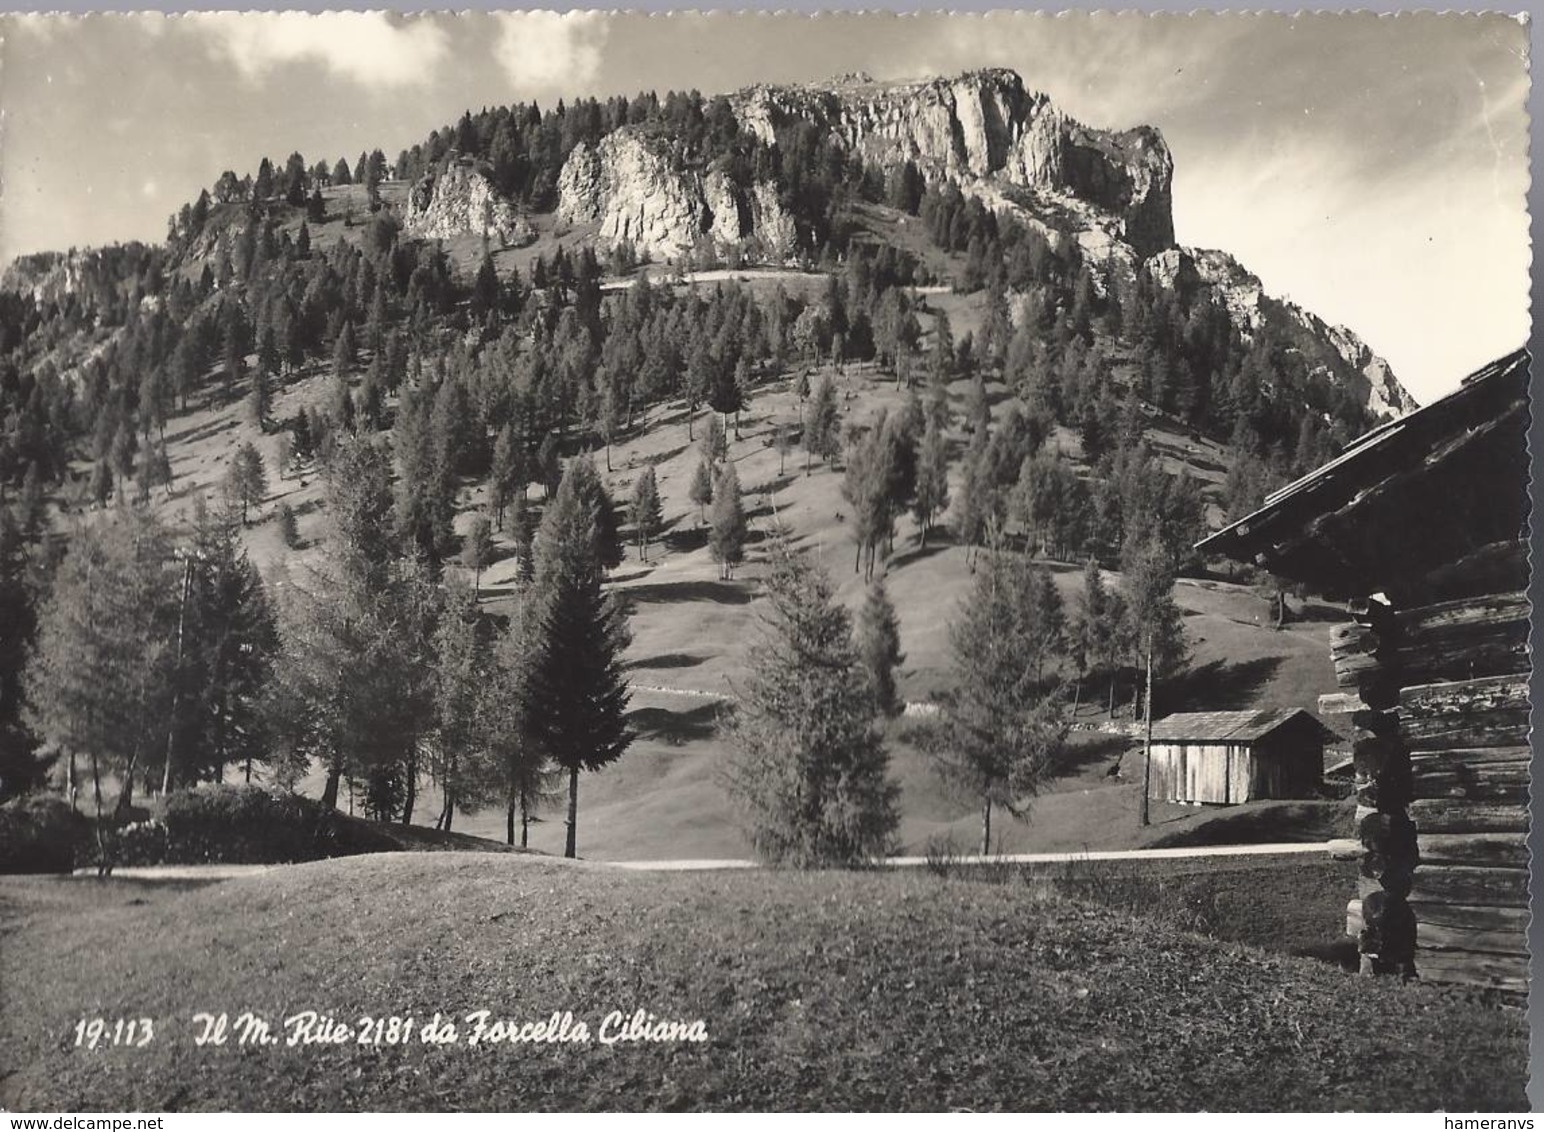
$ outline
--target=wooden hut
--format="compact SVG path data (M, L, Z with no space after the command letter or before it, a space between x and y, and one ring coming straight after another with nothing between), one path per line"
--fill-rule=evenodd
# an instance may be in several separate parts
M1519 350L1467 377L1456 392L1353 441L1335 460L1269 496L1261 509L1198 544L1203 551L1250 562L1348 603L1350 622L1332 632L1331 646L1340 693L1320 697L1320 712L1343 712L1353 728L1358 828L1346 853L1360 857L1360 890L1348 908L1348 928L1359 937L1363 970L1527 991L1529 713L1528 416L1529 355Z
M1263 799L1297 799L1317 797L1320 788L1325 743L1339 737L1302 708L1176 713L1153 723L1148 796L1152 800L1191 804L1234 804Z

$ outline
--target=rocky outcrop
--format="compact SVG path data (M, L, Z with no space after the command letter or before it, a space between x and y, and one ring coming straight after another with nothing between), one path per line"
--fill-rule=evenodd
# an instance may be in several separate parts
M1148 259L1146 266L1157 282L1166 288L1187 291L1205 289L1226 308L1234 325L1248 338L1269 327L1289 337L1312 370L1328 375L1332 380L1356 387L1371 413L1382 418L1404 415L1419 406L1394 376L1389 364L1348 328L1330 325L1297 304L1272 298L1265 291L1260 279L1227 253L1208 249L1174 248Z
M1367 403L1370 412L1382 417L1398 417L1415 410L1419 405L1397 379L1387 361L1378 355L1350 329L1343 326L1331 326L1323 329L1327 339L1343 359L1368 382Z
M1020 188L1071 199L1114 217L1120 238L1143 258L1174 245L1171 188L1173 162L1162 136L1151 126L1116 132L1091 129L1064 115L1045 95L1027 91L1015 71L994 68L945 79L879 84L859 75L830 85L750 87L730 99L741 125L770 144L782 128L799 120L811 122L869 161L886 167L910 160L929 181L949 180L966 192L991 196L993 190Z
M771 262L787 261L794 249L794 223L780 203L776 186L760 182L744 190L721 170L700 171L682 167L668 147L653 141L636 129L625 127L605 136L595 147L581 142L568 157L559 177L559 218L571 224L596 224L596 239L603 244L630 243L637 252L659 259L678 259L703 250L719 257L755 246L755 258Z
M92 252L72 249L69 253L43 252L19 256L8 265L0 279L0 290L29 296L39 304L62 301L69 295L78 293L83 284L86 257Z
M409 191L403 226L407 235L427 239L449 239L466 235L486 237L493 246L501 248L526 246L536 239L535 228L506 200L500 196L488 178L470 162L453 159L442 172L427 172Z

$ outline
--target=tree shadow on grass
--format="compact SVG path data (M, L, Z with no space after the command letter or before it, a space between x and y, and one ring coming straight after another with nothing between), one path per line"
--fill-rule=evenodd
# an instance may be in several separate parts
M728 605L745 605L753 599L748 590L731 582L704 580L687 581L647 584L628 587L619 591L631 601L641 603L668 603L702 601Z
M1185 711L1218 710L1242 710L1258 706L1256 697L1287 658L1280 656L1270 656L1234 663L1218 660L1186 671L1166 681L1161 694L1154 697L1155 718L1161 706L1163 714Z
M1066 744L1053 756L1049 770L1049 778L1074 776L1085 770L1098 766L1109 767L1114 766L1124 753L1132 746L1133 742L1128 736L1116 734L1103 735L1073 744Z
M925 560L945 551L956 545L951 537L946 534L935 531L929 533L928 542L922 546L913 545L892 555L887 562L888 568L897 568Z
M184 443L190 443L215 436L219 434L236 428L237 420L226 418L201 426L189 428L168 434L165 439L168 446Z
M694 526L671 531L662 536L659 541L672 551L689 552L703 548L707 543L709 529L705 526Z
M691 668L701 665L707 658L703 656L684 653L667 653L628 662L626 666L629 670L638 669L658 670Z
M629 727L638 739L662 741L674 745L710 738L716 730L722 705L716 699L681 712L654 707L642 707L629 712L626 718Z

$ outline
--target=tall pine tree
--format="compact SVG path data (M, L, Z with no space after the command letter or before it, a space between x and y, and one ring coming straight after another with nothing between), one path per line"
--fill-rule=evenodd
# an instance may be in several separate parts
M535 579L533 585L533 650L536 660L526 691L525 711L531 737L569 774L568 811L565 856L576 857L579 773L584 770L598 770L622 756L633 738L624 721L629 695L620 660L627 636L624 609L602 589L604 567L597 549L597 514L585 494L586 460L571 461L537 534Z

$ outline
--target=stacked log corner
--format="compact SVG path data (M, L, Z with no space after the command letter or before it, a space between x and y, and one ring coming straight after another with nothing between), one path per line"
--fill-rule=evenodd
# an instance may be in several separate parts
M1357 820L1361 865L1360 898L1348 905L1348 931L1358 936L1366 972L1400 969L1407 932L1414 931L1414 972L1423 979L1527 993L1529 743L1528 652L1529 607L1524 590L1454 598L1400 611L1373 601L1352 605L1356 622L1331 633L1337 682L1356 693L1322 698L1321 710L1349 712L1356 728Z
M1412 780L1410 755L1400 736L1398 708L1400 681L1398 664L1399 624L1389 603L1371 598L1350 603L1354 623L1332 631L1331 647L1339 685L1355 692L1320 698L1321 712L1349 715L1352 732L1356 798L1356 823L1360 854L1358 898L1348 906L1348 931L1357 937L1363 974L1415 975L1416 922L1408 901L1419 857L1415 827L1408 812Z

